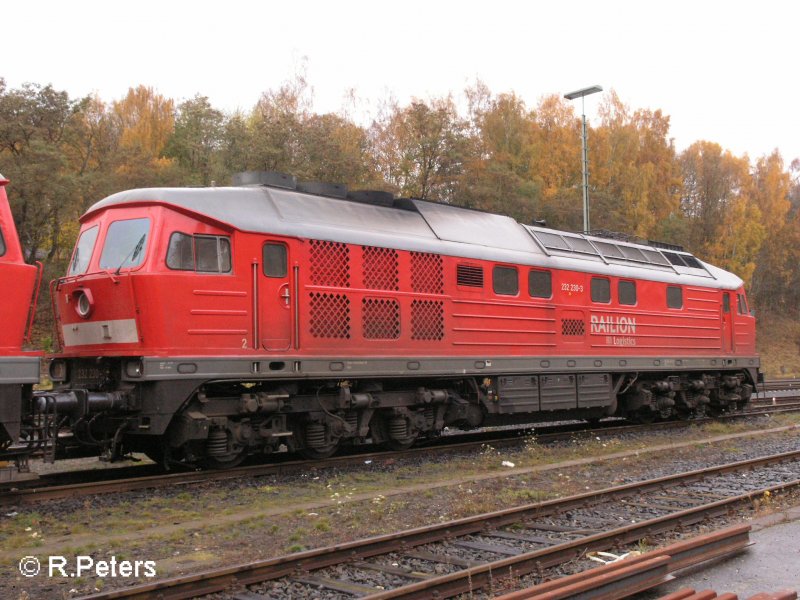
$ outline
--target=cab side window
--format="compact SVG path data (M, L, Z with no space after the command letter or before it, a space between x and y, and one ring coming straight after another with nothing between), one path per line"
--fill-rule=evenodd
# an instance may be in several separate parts
M743 315L748 314L746 299L744 294L737 294L738 314Z
M6 251L6 247L2 232L2 230L0 230L0 256L1 256L5 255Z
M176 232L171 235L167 252L166 263L170 269L214 273L231 273L231 257L230 240L227 236L192 235Z
M226 273L231 271L231 265L230 243L228 238L218 236L199 236L194 236L195 242L196 270L203 272L211 272Z
M169 268L179 270L194 270L194 244L192 236L176 232L171 235L166 259L166 263Z

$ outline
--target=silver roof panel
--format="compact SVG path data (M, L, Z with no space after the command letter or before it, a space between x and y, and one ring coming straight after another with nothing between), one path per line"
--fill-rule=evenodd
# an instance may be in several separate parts
M671 283L690 284L736 290L743 281L733 274L703 263L707 273L700 275L701 270L632 263L602 262L597 255L555 253L548 256L533 238L534 228L522 225L508 217L419 200L403 201L402 208L378 206L281 189L253 187L188 188L150 188L125 191L110 196L96 203L82 217L82 221L105 209L127 204L156 203L169 205L200 214L243 231L393 248L483 260L626 277L634 277ZM559 235L558 230L545 230Z

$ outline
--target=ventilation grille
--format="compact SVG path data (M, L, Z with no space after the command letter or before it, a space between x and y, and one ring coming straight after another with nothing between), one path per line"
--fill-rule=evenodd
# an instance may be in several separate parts
M418 300L414 300L411 307L412 335L412 339L417 340L441 340L444 336L444 303L440 301Z
M366 339L398 339L400 335L400 315L399 304L396 300L388 299L364 298L362 302L362 314L363 334Z
M483 271L481 267L459 264L461 265L457 265L457 284L461 286L474 287L483 287Z
M369 289L388 290L399 291L398 257L397 251L392 249L367 246L363 246L363 277L365 287Z
M443 275L442 260L441 255L415 252L411 252L411 276L412 290L418 293L443 294Z
M310 293L310 334L316 338L327 338L350 339L350 301L344 294Z
M311 240L311 251L310 280L312 285L331 287L350 287L349 262L349 250L346 244L315 240Z
M579 319L562 319L562 336L585 336L585 324L583 320Z

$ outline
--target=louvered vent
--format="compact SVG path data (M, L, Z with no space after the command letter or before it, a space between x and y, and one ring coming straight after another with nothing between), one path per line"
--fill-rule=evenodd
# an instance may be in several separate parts
M365 287L369 289L399 291L398 256L397 251L392 249L367 246L362 247L363 255L363 277Z
M400 335L400 316L399 303L394 299L363 298L362 303L362 316L363 334L366 339L397 339Z
M474 287L483 287L483 271L481 267L459 264L461 265L457 265L457 284L461 286Z
M412 303L412 313L411 317L412 325L412 339L419 340L441 340L444 336L444 303L441 301L415 300Z
M344 294L310 293L310 334L316 338L325 338L350 339L350 301Z
M562 319L562 336L585 336L585 324L583 320L579 319Z
M310 245L310 280L312 285L331 287L350 287L349 262L349 249L345 244L325 241L311 240Z
M411 270L412 290L418 293L443 294L443 276L442 259L440 255L427 253L411 252Z

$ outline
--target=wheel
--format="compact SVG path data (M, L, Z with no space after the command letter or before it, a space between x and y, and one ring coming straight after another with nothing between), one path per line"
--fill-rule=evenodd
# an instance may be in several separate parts
M374 417L370 425L373 430L372 434L373 440L377 437L380 442L381 447L390 450L407 450L413 446L420 434L416 431L409 431L408 421L403 417L398 416L390 418L382 417Z
M201 451L198 451L197 456L201 458L201 462L204 467L212 469L228 469L239 465L247 455L247 448L235 442L233 439L232 433L225 428L212 428L206 441Z
M325 446L316 448L306 447L299 449L300 455L307 459L314 460L326 459L334 455L339 450L339 443L338 440L336 442Z
M417 440L417 436L411 437L403 440L387 439L383 444L384 447L389 450L398 451L406 450L413 446Z
M644 424L651 424L655 421L656 417L656 413L648 408L642 408L635 413L632 418L633 422Z
M316 460L328 458L336 453L339 448L340 437L331 433L330 429L320 423L312 422L300 427L296 435L298 440L304 440L304 446L298 449L299 453L304 457L311 460Z
M246 458L247 453L244 449L243 451L229 457L205 457L203 460L203 466L209 469L213 469L217 470L228 469L238 466Z

